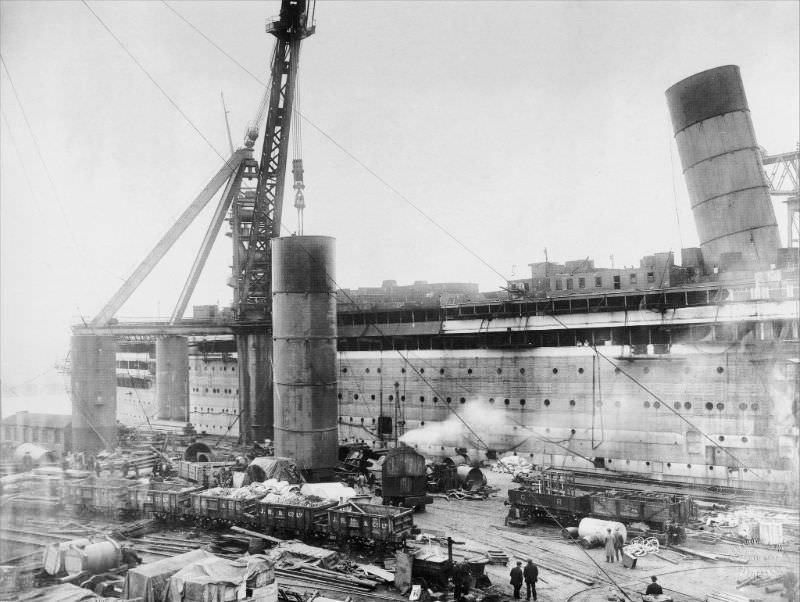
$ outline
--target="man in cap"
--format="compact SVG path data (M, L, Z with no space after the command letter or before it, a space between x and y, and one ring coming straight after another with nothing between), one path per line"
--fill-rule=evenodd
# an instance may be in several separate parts
M513 595L513 599L520 599L520 593L521 587L523 583L523 572L521 568L523 562L517 561L516 566L511 570L510 575L510 583L513 587L514 590Z
M615 527L613 535L614 535L614 545L616 561L621 561L622 557L622 552L624 545L624 539L619 530L619 527Z
M529 558L523 572L526 585L526 600L531 600L531 595L534 601L537 601L536 584L538 580L538 567L533 563L532 559Z

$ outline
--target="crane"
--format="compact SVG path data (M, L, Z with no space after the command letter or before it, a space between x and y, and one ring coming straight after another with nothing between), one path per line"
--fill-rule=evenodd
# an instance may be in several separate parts
M314 2L305 0L282 0L279 17L268 21L265 30L276 38L275 49L272 60L266 125L254 199L241 208L238 253L233 265L234 301L237 318L241 320L268 319L271 311L271 265L270 239L280 235L284 182L286 173L288 145L296 87L301 42L316 31L313 22ZM302 163L292 166L296 175L295 190L302 196ZM298 186L297 173L300 177Z

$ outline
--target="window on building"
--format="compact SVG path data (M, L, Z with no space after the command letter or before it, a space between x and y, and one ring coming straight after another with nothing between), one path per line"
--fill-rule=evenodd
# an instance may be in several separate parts
M654 283L655 281L654 272L647 272L647 282L650 283Z
M635 273L631 273L629 276L630 280L630 284L637 284L637 274Z
M563 286L562 285L562 280L560 279L555 279L555 289L558 290L562 290Z
M585 278L581 278L583 277L579 278L578 279L578 288L581 289L585 288Z
M567 280L566 278L566 286L567 290L572 290L573 288L573 280L572 278L568 278Z
M615 275L614 277L613 275L613 288L616 289L620 289L621 287L621 278L619 275Z
M602 287L602 277L598 276L596 276L595 279L595 287L598 288Z

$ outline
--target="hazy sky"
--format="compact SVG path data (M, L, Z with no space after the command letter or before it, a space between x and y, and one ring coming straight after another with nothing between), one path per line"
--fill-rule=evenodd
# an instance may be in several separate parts
M696 245L697 240L669 124L664 90L695 72L725 64L740 65L759 143L772 153L793 150L798 140L798 2L346 2L320 1L316 9L317 33L304 43L300 66L301 111L330 137L370 167L504 277L527 275L527 263L542 260L545 246L552 261L592 256L599 266L635 264L642 255ZM94 315L223 162L145 76L82 2L0 2L0 50L22 104L18 104L5 69L0 76L0 140L2 381L14 386L66 356L70 324ZM478 282L483 290L497 289L503 279L437 229L306 122L302 128L306 183L305 233L336 236L340 287L377 286L383 279ZM221 155L228 154L220 91L226 95L235 144L254 115L263 87L159 2L88 2ZM174 2L171 6L264 81L274 40L263 31L266 18L279 12L278 0L266 2ZM120 317L170 314L215 202L121 311ZM230 238L221 236L191 304L229 303ZM286 197L284 224L295 230L291 195ZM783 237L785 213L777 214Z

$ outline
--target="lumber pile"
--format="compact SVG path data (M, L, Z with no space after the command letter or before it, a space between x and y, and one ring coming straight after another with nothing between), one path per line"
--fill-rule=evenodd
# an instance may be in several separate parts
M713 592L707 595L706 600L709 602L760 602L760 599L749 598L749 597L723 592Z

